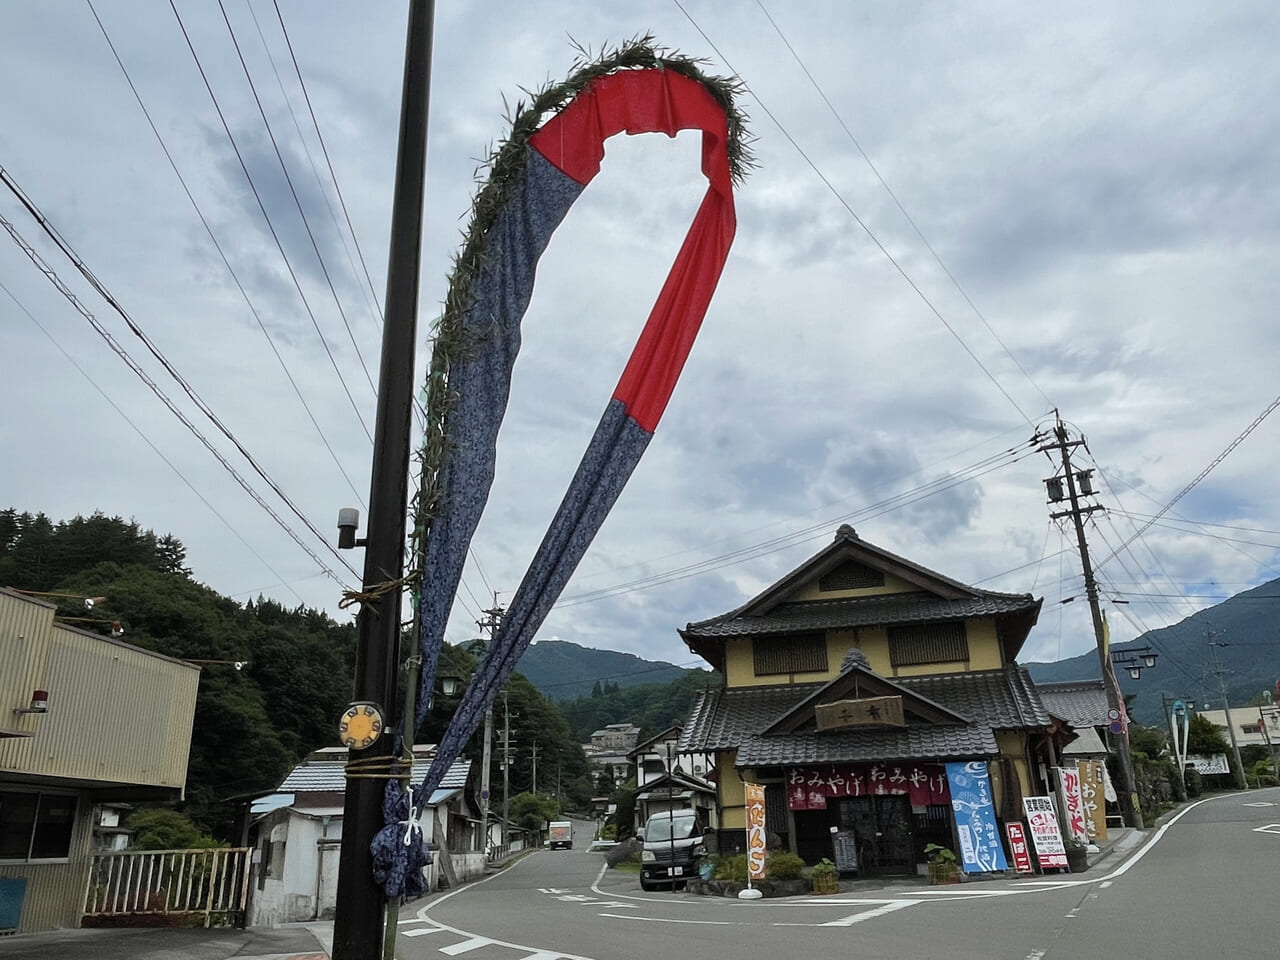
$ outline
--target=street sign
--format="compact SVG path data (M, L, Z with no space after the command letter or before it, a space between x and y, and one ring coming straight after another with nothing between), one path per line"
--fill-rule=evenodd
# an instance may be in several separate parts
M854 726L904 726L905 722L901 695L843 700L828 704L820 704L815 707L815 718L818 731Z

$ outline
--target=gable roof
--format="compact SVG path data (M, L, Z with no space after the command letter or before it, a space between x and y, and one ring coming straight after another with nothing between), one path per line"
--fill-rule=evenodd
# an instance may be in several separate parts
M630 758L638 756L660 741L664 741L668 739L679 739L682 729L681 724L674 724L668 728L638 744L626 755Z
M1013 665L1000 669L893 679L892 684L958 718L955 722L915 722L901 728L856 728L819 732L812 729L787 730L783 721L804 702L812 702L829 683L715 689L700 693L681 738L680 749L687 752L738 751L735 763L738 768L878 761L968 759L999 756L996 731L1046 729L1053 722L1024 667Z
M724 641L730 638L781 635L798 632L993 617L1007 663L1013 661L1039 615L1041 603L1030 594L1006 594L968 586L860 539L852 527L841 525L832 544L736 610L702 621L689 623L679 633L687 646L719 671L724 669ZM890 574L917 587L915 591L823 600L796 601L791 598L804 586L849 561Z
M969 722L966 718L911 690L858 665L853 665L833 680L821 686L803 699L764 731L766 735L792 732L814 725L815 707L851 697L901 696L904 714L923 722L952 724Z
M277 788L278 793L343 792L346 787L345 762L332 760L307 760L295 766ZM453 763L439 786L440 790L450 791L463 788L469 776L471 761L467 759L459 759ZM414 764L410 782L416 786L424 781L429 765L428 761Z
M1102 679L1036 684L1042 700L1051 713L1064 719L1075 728L1107 726L1109 706Z

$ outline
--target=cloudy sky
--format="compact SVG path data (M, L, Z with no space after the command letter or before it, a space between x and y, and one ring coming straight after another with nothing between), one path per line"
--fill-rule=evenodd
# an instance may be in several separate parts
M643 462L540 635L689 664L677 627L730 610L825 545L843 521L873 542L968 583L1046 598L1023 659L1058 659L1092 647L1086 604L1058 602L1082 594L1078 559L1049 514L1041 481L1053 468L1027 441L1055 407L1088 444L1078 458L1098 470L1103 505L1088 533L1105 589L1118 639L1170 623L1219 598L1280 575L1280 505L1275 496L1280 417L1269 418L1167 514L1114 559L1106 559L1194 479L1276 399L1280 168L1280 8L1273 4L804 3L684 0L514 2L441 3L436 18L418 367L422 368L482 156L504 132L504 103L570 70L577 42L595 50L643 33L743 80L759 167L737 193L738 239L682 380ZM304 516L331 541L337 508L367 501L380 332L374 305L384 291L406 4L278 0L327 155L322 151L272 2L222 0L231 30L215 4L152 0L12 1L0 34L0 165ZM242 601L260 594L338 612L339 585L255 503L5 233L0 233L0 434L3 504L64 518L98 509L182 538L196 578ZM494 590L509 599L567 484L703 193L696 136L619 138L543 258L500 446L498 475L448 635L463 641ZM355 579L213 427L8 190L0 190L0 213L327 568L351 585ZM95 9L160 137L153 131L93 14Z

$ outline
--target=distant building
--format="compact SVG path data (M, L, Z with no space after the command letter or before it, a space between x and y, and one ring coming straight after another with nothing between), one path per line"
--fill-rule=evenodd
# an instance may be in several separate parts
M631 759L627 754L635 748L641 728L629 722L621 722L608 725L592 733L590 740L583 748L589 762L595 769L608 772L615 782L622 783L630 777Z
M0 935L79 927L93 860L95 833L106 847L119 842L105 837L119 830L117 805L137 801L175 801L183 798L200 669L196 666L54 621L57 607L16 591L0 588Z
M1231 720L1235 727L1235 743L1242 748L1249 745L1258 745L1280 749L1280 705L1271 704L1258 707L1232 707ZM1206 710L1195 711L1202 717L1211 721L1230 745L1231 739L1225 710Z

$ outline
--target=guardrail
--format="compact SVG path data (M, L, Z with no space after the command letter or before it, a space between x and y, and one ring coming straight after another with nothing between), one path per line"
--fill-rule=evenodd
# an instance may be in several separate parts
M119 917L133 915L204 915L204 927L210 927L215 914L233 920L245 910L248 892L250 848L217 848L149 851L115 851L95 854L92 861L83 910L85 917Z

